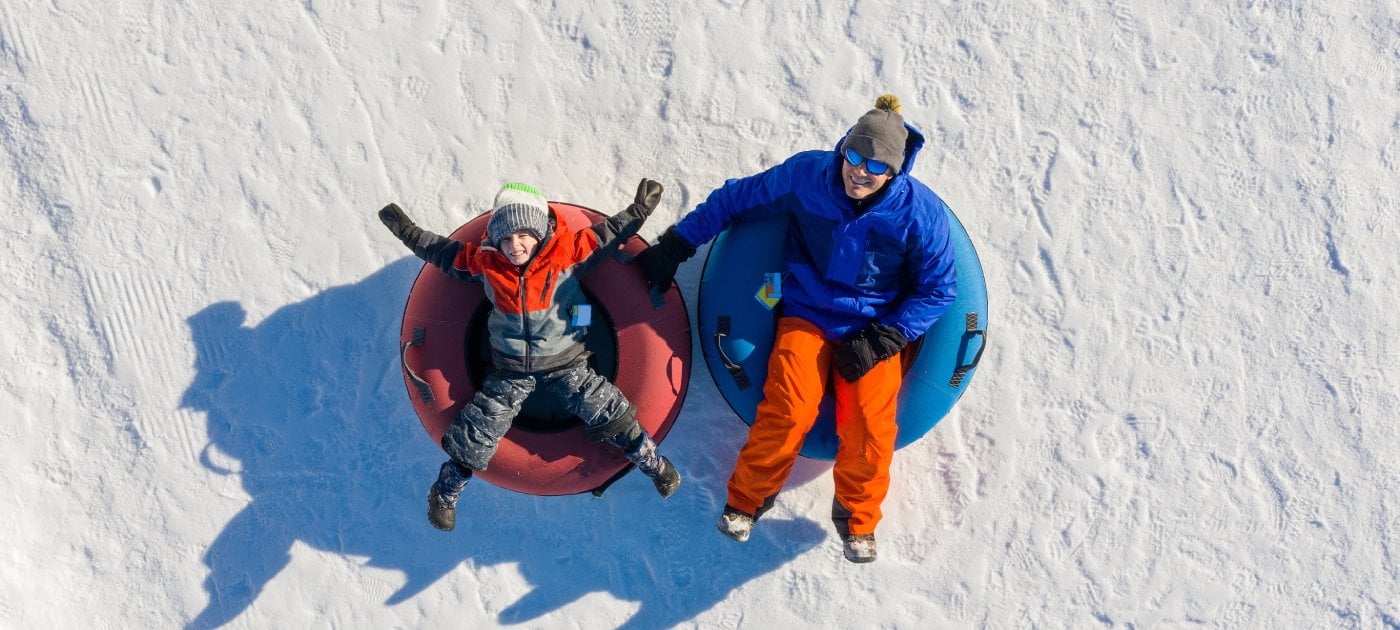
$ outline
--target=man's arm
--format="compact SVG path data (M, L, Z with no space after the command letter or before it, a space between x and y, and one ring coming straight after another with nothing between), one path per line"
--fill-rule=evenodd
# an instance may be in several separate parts
M664 291L669 288L680 264L694 255L698 246L708 242L734 222L761 218L782 211L776 201L792 191L797 168L792 165L802 153L781 164L758 174L739 179L731 179L716 190L678 222L662 234L656 245L640 253L636 260L651 288Z
M833 354L832 365L841 377L852 383L864 375L877 363L895 356L912 340L924 334L947 310L956 297L956 274L955 257L947 229L946 210L939 205L934 223L917 235L917 242L910 252L910 263L913 285L906 290L890 313L859 330L839 344Z
M904 294L897 306L887 315L881 318L881 323L893 328L910 340L922 335L944 314L957 297L955 256L948 231L946 212L939 207L940 214L928 230L918 235L919 241L911 253L910 268L913 284Z

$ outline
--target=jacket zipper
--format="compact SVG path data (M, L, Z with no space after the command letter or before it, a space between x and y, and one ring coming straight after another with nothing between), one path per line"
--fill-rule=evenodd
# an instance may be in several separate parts
M555 273L553 270L547 273L544 285L540 295L540 299L542 302L547 300L550 287Z
M522 272L519 285L519 295L521 302L521 311L523 340L525 344L524 361L524 371L528 372L531 371L531 338L528 317L528 309L526 287L526 278Z

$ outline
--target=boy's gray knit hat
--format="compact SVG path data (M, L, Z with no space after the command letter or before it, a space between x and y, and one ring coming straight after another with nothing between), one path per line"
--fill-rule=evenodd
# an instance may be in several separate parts
M550 219L547 201L539 190L526 184L518 183L507 183L498 193L495 199L493 213L487 224L487 243L494 247L514 232L522 230L532 232L542 244L551 236Z
M839 150L843 155L846 149L852 149L865 158L883 162L889 166L891 174L897 174L902 167L908 131L900 114L900 102L893 94L884 94L877 98L874 108L862 116L843 140Z

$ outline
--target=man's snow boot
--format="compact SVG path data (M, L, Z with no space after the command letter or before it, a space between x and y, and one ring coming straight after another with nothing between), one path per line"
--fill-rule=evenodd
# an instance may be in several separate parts
M444 531L452 531L455 527L457 501L472 475L472 470L457 466L452 460L442 464L437 481L432 485L428 494L428 519L433 526Z
M866 563L875 561L877 557L876 542L873 534L851 534L843 537L844 543L844 555L846 559L854 563Z
M725 535L738 542L745 542L749 537L755 522L754 517L728 505L727 504L717 523L718 530Z

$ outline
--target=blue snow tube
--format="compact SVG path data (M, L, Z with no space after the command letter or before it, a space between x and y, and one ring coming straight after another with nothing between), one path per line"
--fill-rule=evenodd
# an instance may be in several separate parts
M772 245L784 242L790 219L785 216L733 225L717 237L706 258L700 284L698 304L700 342L709 371L724 398L744 422L751 425L763 394L768 358L775 340L776 314L759 298L769 274L786 271L782 247ZM987 292L982 268L966 230L950 209L948 221L957 272L957 299L938 322L903 352L905 373L898 403L896 448L902 448L923 436L946 415L966 389L985 348L988 317ZM807 458L833 460L837 450L833 396L825 396L817 419L800 452Z

